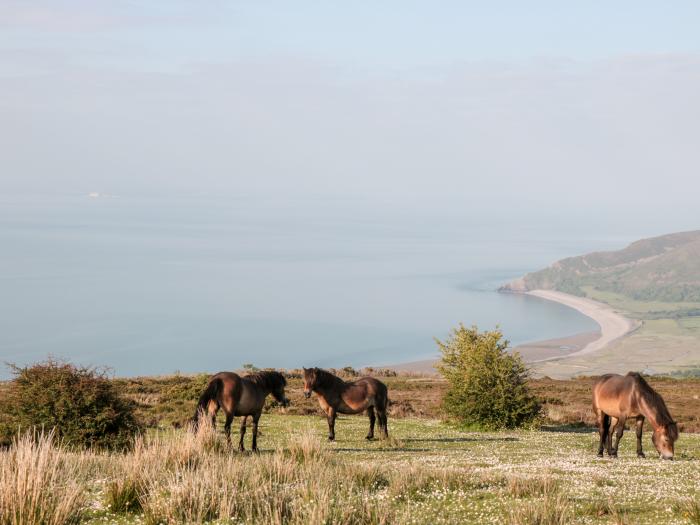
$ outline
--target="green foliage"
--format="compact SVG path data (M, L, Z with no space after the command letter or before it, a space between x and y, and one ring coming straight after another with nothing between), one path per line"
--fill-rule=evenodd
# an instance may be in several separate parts
M442 402L446 412L464 424L478 426L489 429L512 428L520 427L532 422L539 412L540 406L536 399L530 392L527 384L528 372L519 355L508 352L508 342L504 340L501 332L497 330L480 333L476 327L467 328L460 324L450 335L445 342L436 341L442 353L442 360L437 368L450 384Z
M19 429L55 429L56 436L69 446L93 448L122 449L130 447L134 434L141 430L135 415L135 403L122 397L104 372L91 368L77 366L51 359L24 368L10 365L15 377L6 388L6 394L0 402L0 412L3 416L0 422L0 442L8 442Z

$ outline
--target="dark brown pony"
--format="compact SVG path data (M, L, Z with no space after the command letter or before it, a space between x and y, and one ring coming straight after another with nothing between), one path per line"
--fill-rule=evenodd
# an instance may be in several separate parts
M346 414L356 414L367 410L370 423L369 434L365 437L369 440L374 438L375 417L379 419L379 427L385 438L388 437L387 418L388 393L386 385L377 379L370 377L364 377L352 382L347 382L325 370L317 368L304 369L304 397L310 397L312 391L316 393L320 406L327 416L329 431L328 440L335 440L335 421L337 413Z
M644 419L647 418L653 429L652 442L663 459L672 459L674 454L674 443L679 437L677 424L673 420L662 397L637 373L630 372L625 376L614 374L603 375L593 386L593 408L596 415L600 438L598 456L602 458L605 447L609 456L616 457L619 443L622 436L627 418L636 418L637 453L638 457L645 457L642 448L642 434ZM615 437L611 436L615 431Z
M224 430L229 444L231 440L230 433L232 420L236 416L242 416L240 431L239 450L244 451L244 438L248 416L252 416L253 424L252 450L257 452L257 442L258 422L261 415L266 397L270 394L283 406L287 406L289 402L285 395L286 378L280 373L275 371L264 371L241 377L233 372L220 372L212 377L199 400L196 412L193 419L196 430L199 418L208 413L214 427L216 422L216 416L220 408L224 410L226 417Z

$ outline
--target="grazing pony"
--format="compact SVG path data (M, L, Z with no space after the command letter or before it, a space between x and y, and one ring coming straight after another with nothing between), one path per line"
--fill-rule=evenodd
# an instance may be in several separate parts
M335 440L335 421L337 413L346 414L356 414L366 410L370 421L369 434L365 437L369 440L374 438L375 417L379 418L379 427L385 438L388 437L387 417L388 394L386 385L377 379L370 377L364 377L352 382L347 382L325 370L317 368L304 369L304 396L309 399L312 391L316 393L320 406L327 416L329 431L328 440Z
M626 419L630 417L636 418L637 457L645 457L642 448L642 434L644 419L647 418L653 429L652 442L663 459L672 459L674 454L674 443L678 438L679 434L677 425L673 420L662 397L637 373L630 372L626 375L610 374L603 375L593 386L593 409L596 415L600 438L598 456L602 458L605 447L609 456L617 457L618 444L623 434ZM614 440L611 434L615 431Z
M226 417L224 430L229 443L231 442L230 433L232 420L236 416L243 416L240 430L239 451L244 451L244 438L248 416L252 416L253 424L252 450L257 452L257 442L258 422L261 415L266 397L270 394L283 406L288 406L289 402L285 395L286 378L278 371L263 371L242 377L232 372L220 372L212 377L200 398L193 420L195 431L198 425L199 418L207 413L215 427L217 413L220 408L224 410Z

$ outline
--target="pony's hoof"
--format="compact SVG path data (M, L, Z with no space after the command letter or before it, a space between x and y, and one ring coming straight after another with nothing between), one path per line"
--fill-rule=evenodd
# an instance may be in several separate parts
M366 438L366 440L373 440L374 438L374 436L372 435L367 435Z
M603 458L604 456L603 452L599 452L598 454L597 452L597 457L599 458Z
M644 453L638 453L637 456L639 458L644 458L646 457Z

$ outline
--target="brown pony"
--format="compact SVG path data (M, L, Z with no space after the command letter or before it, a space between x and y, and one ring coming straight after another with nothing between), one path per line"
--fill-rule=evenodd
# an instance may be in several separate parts
M328 440L335 440L335 421L337 413L346 414L356 414L366 410L369 417L370 425L369 432L365 439L371 440L374 436L375 412L379 420L379 426L385 438L388 437L387 418L388 393L386 385L377 379L370 377L364 377L352 382L347 382L325 370L317 368L304 369L304 394L306 398L310 397L312 391L316 393L321 407L327 416L329 431Z
M253 424L252 450L257 452L257 441L258 423L266 397L270 394L283 406L288 406L289 402L285 395L286 378L280 373L275 371L263 371L242 377L232 372L221 372L213 376L201 396L193 420L195 430L198 425L198 418L207 413L211 418L212 423L215 427L217 413L220 408L224 410L226 417L224 430L229 444L231 440L230 435L231 424L234 416L242 416L240 431L239 450L244 452L244 438L248 416L252 416Z
M598 456L602 458L605 447L609 456L617 457L618 444L623 434L626 419L630 417L636 418L637 457L645 457L642 448L642 433L645 416L653 428L652 442L663 459L672 459L674 454L674 443L679 437L677 424L673 420L661 396L638 373L630 372L625 376L614 374L603 375L593 386L593 408L596 415L600 438ZM615 430L615 439L611 437Z

